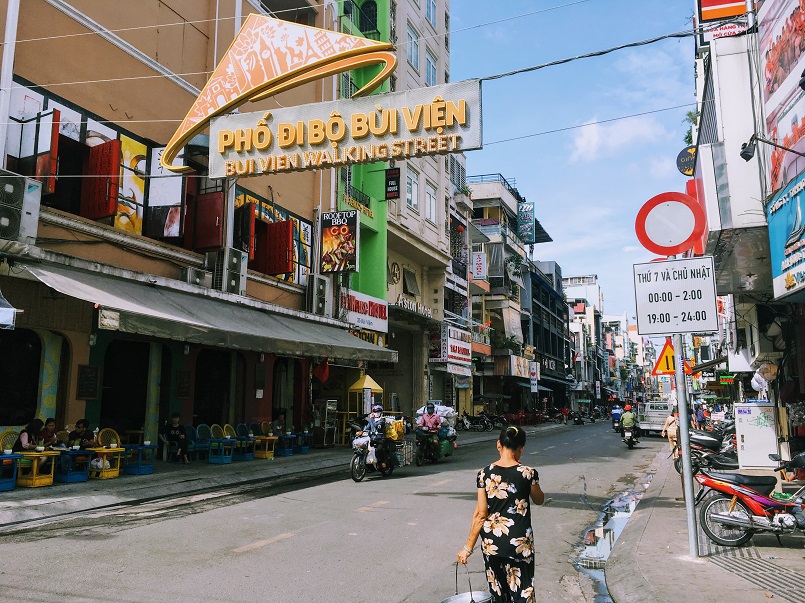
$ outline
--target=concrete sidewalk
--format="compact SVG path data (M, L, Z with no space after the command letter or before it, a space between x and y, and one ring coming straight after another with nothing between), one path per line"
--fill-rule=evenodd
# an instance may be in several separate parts
M52 486L36 488L18 488L0 495L0 535L31 526L31 522L64 519L93 510L107 509L120 505L129 505L164 497L198 495L231 487L252 484L256 486L278 485L291 480L299 481L307 475L311 478L342 473L345 479L349 479L349 465L352 454L351 448L312 449L308 454L220 465L209 464L205 461L195 461L188 465L156 461L154 474L139 476L121 474L120 478L74 483L56 483ZM498 429L490 432L459 432L457 440L459 448L454 454L459 454L463 446L495 441L499 434ZM562 427L551 422L535 426L526 426L529 433ZM405 467L401 471L416 469Z
M801 534L782 537L782 547L774 535L756 535L746 546L734 548L715 545L698 529L700 557L696 559L689 557L688 527L680 477L674 469L666 448L657 455L652 466L654 478L616 543L605 567L606 584L612 598L618 603L645 601L669 602L690 601L713 603L734 600L748 603L767 602L771 599L796 603L805 603L805 566L803 546L805 542Z

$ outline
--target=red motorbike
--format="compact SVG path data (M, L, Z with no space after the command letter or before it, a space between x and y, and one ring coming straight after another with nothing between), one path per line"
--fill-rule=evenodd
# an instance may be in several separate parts
M798 529L805 532L805 515L803 507L804 486L792 494L774 492L777 481L776 476L752 476L726 472L714 472L702 470L694 476L702 487L696 497L696 505L701 504L699 515L702 528L712 541L723 546L739 546L749 541L756 532L765 532L779 534L792 533ZM788 470L795 471L800 468L805 468L805 452L797 455L790 461L779 466L775 471ZM780 462L780 455L769 455L770 459Z

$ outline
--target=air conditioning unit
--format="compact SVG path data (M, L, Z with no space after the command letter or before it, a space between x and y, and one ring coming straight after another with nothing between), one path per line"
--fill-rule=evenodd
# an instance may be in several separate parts
M42 184L38 181L4 170L0 170L0 239L12 240L32 245L36 243L40 206Z
M212 288L221 291L242 295L246 295L247 271L248 254L232 247L220 250L206 253L207 265L212 271Z
M332 316L330 285L330 280L325 277L311 275L308 280L307 308L309 312L323 316Z
M183 267L182 269L181 280L186 283L197 285L202 287L211 288L213 283L213 273L209 271L191 267Z

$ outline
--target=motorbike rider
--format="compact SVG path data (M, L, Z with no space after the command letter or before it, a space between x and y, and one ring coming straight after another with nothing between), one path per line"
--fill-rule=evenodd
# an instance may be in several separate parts
M423 414L418 422L418 427L426 432L438 432L441 426L442 421L440 416L435 411L435 406L431 401L426 406L426 413Z
M627 404L623 408L624 412L620 417L620 429L622 436L624 433L624 427L630 427L633 429L635 443L639 443L639 429L637 417L631 410L631 405Z

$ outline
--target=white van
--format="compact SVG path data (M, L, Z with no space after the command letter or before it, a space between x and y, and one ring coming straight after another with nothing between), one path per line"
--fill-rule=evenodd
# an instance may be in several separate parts
M671 414L672 402L657 399L646 402L640 403L638 410L638 420L641 433L646 434L652 431L659 433L661 432L666 419Z

